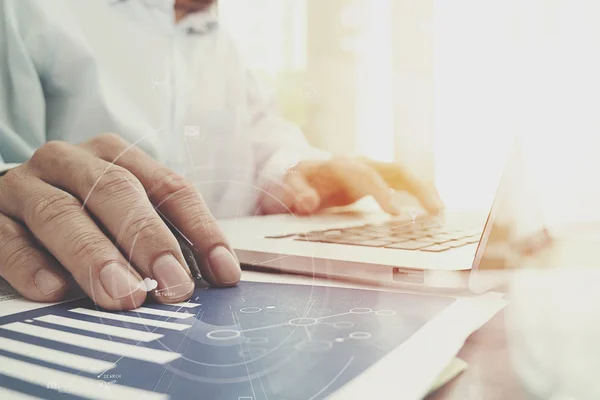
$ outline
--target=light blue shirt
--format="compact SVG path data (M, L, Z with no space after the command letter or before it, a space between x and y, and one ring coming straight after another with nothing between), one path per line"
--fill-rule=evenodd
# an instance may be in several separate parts
M219 24L214 10L190 15L176 24L172 0L0 0L0 163L23 163L46 141L57 140L79 143L105 132L113 132L136 144L158 160L184 175L194 183L215 215L225 217L254 212L262 188L271 180L280 177L287 167L302 159L327 157L323 153L309 147L299 129L280 118L274 109L269 95L252 73L247 70L234 44Z

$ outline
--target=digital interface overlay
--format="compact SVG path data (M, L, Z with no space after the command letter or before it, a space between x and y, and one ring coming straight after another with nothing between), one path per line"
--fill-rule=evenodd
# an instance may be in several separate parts
M221 400L322 399L347 383L409 338L426 323L454 302L455 298L417 294L396 293L329 287L242 282L237 287L226 289L198 288L189 302L176 305L148 304L138 310L127 312L107 312L99 309L87 298L0 318L0 392L26 395L50 399L114 398L173 399L203 398Z

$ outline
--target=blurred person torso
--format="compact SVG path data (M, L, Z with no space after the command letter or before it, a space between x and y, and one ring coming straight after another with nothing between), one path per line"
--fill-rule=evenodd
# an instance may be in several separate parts
M105 132L116 132L164 164L190 179L201 193L212 212L219 218L253 213L260 193L259 173L276 148L274 141L296 141L291 147L303 144L299 129L270 114L270 97L246 69L232 41L219 25L214 8L188 14L181 21L176 22L173 0L0 0L5 16L4 31L9 69L0 80L13 87L3 90L11 97L6 110L0 110L0 124L10 121L8 127L0 125L0 147L5 162L23 162L46 141L61 140L78 143Z

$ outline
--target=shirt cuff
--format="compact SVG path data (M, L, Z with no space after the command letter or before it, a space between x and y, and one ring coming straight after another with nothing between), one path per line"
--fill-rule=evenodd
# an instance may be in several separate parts
M324 150L318 149L311 147L300 149L283 149L278 151L271 157L263 168L257 180L258 187L262 188L266 188L275 183L279 185L283 185L283 179L288 171L301 161L325 161L331 159L332 155Z

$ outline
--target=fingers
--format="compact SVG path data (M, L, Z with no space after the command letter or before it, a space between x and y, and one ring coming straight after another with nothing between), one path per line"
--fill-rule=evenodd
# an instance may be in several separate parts
M415 196L421 204L429 213L436 214L440 213L444 208L443 203L436 189L426 184L407 168L397 163L390 163L378 162L362 158L361 157L360 161L378 171L377 172L390 187L397 190L404 190Z
M439 214L444 208L443 204L435 187L430 187L418 178L410 171L405 169L401 169L401 173L404 179L406 190L417 198L422 206L431 214Z
M67 278L54 258L43 249L39 247L32 236L22 225L0 213L0 261L0 276L3 278L23 296L33 301L54 302L62 299L67 289Z
M320 205L320 197L317 191L309 185L304 176L296 169L292 169L285 175L283 184L278 184L274 183L267 189L267 193L261 201L261 209L267 214L275 214L291 212L292 213L304 215L312 214L318 210Z
M290 186L284 183L282 184L272 182L269 186L265 188L264 194L260 197L259 210L262 214L280 214L292 212L290 207L294 200L294 194Z
M118 250L83 209L80 202L70 194L30 176L20 176L10 172L0 180L0 212L8 216L22 221L44 246L71 274L83 290L99 305L107 309L132 309L142 305L146 296L144 291L140 289L141 277L129 264Z
M401 214L400 206L390 192L388 185L378 173L371 167L350 157L337 157L325 162L303 162L298 165L298 173L288 174L285 187L289 193L287 198L283 197L283 202L292 202L292 211L299 213L310 214L323 207L338 206L344 206L352 203L366 196L373 196L383 210L393 215Z
M134 174L145 190L152 204L160 210L170 222L180 230L182 234L190 240L197 252L196 256L199 262L203 277L210 283L216 286L230 286L236 284L242 275L239 263L220 228L199 194L193 186L179 175L161 165L138 148L130 146L117 136L109 135L93 140L82 145L98 157L122 167Z
M435 199L435 202L437 206L437 213L441 213L443 212L445 208L444 203L435 184L432 183L429 187L429 189Z
M356 163L353 168L346 168L341 173L346 181L347 189L353 197L358 199L368 195L374 196L373 197L384 211L392 215L401 215L401 207L390 193L389 186L377 172L370 167Z
M290 193L291 202L287 207L294 213L307 215L315 212L319 209L320 203L320 197L316 190L310 186L304 177L294 171L290 171L285 182L289 188L288 192Z
M53 186L63 188L83 202L85 207L116 241L116 243L141 275L157 281L158 287L150 292L160 302L179 302L190 297L194 289L194 282L186 268L184 259L179 245L171 232L159 217L149 200L143 187L135 176L124 168L107 162L78 147L64 143L57 143L52 146L52 153L40 151L31 159L30 164L36 176ZM54 168L41 168L53 163Z

